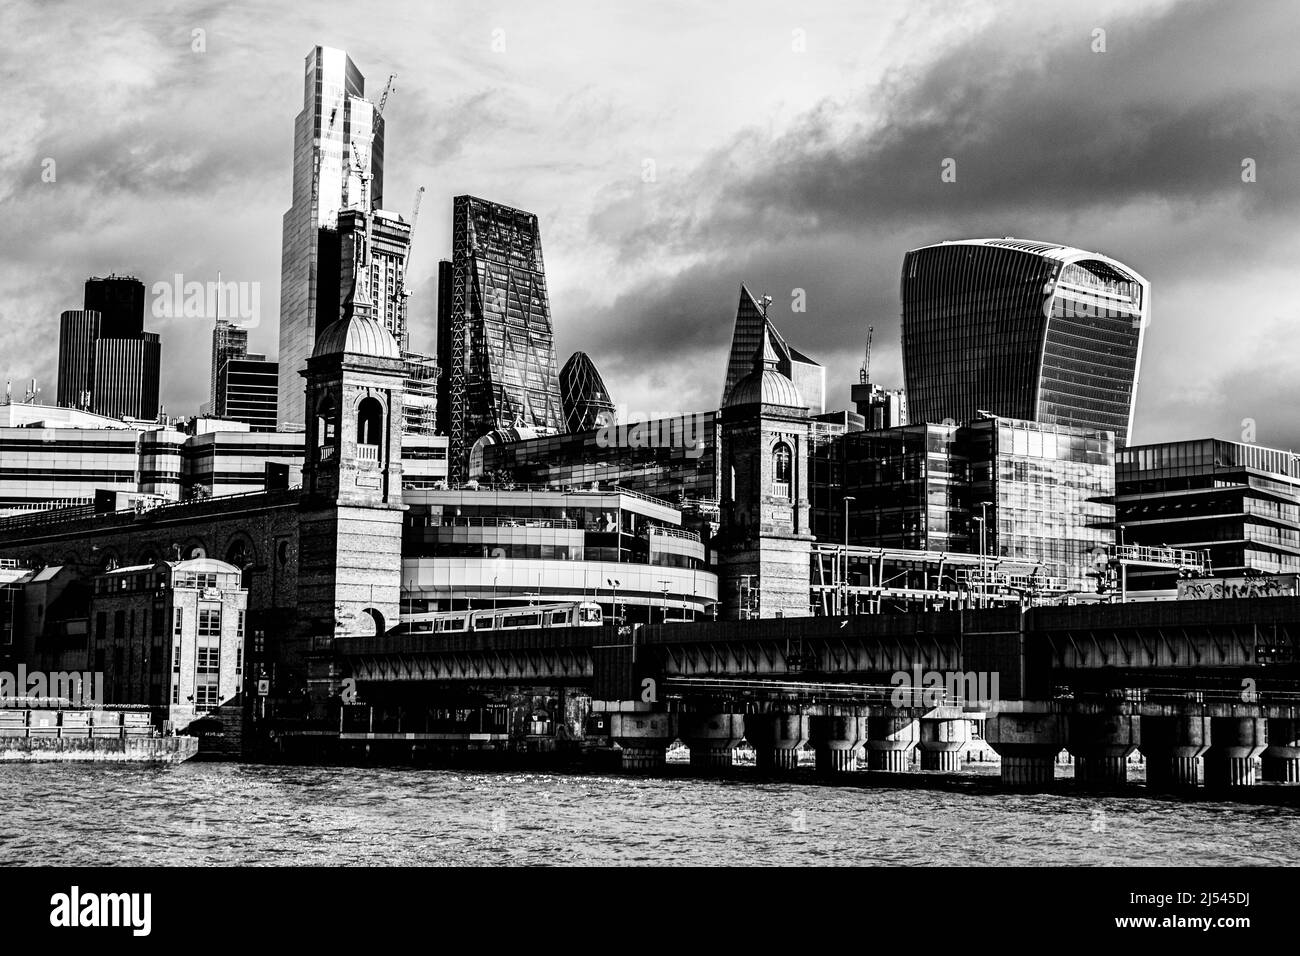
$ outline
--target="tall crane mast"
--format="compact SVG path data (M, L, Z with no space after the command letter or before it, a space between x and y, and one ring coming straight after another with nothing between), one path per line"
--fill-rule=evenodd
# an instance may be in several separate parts
M874 326L870 326L868 332L865 350L864 363L860 371L860 383L864 384L870 381L870 367L872 343L874 332Z

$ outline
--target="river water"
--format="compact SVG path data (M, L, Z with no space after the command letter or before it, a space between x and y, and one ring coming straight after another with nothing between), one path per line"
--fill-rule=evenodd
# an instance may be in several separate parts
M752 779L640 778L631 776L340 767L309 767L190 762L172 767L119 764L0 764L0 850L7 865L255 865L259 864L384 865L635 864L639 865L1096 864L1300 864L1300 808L1132 796L1012 794L977 786L976 792L762 782Z

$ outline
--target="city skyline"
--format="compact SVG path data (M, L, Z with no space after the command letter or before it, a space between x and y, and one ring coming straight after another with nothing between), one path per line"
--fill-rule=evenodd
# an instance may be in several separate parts
M467 192L536 212L545 235L557 354L586 350L631 407L673 413L712 408L740 282L774 298L772 320L827 366L828 408L846 408L869 324L876 325L873 379L900 386L898 271L907 248L974 235L1012 235L1088 248L1131 264L1151 281L1156 297L1137 400L1135 444L1213 434L1233 441L1250 432L1262 445L1300 447L1300 430L1285 413L1297 396L1279 341L1289 316L1294 164L1295 68L1280 53L1296 33L1281 4L1259 3L1248 17L1200 3L1152 3L1133 14L1117 4L1001 16L988 5L967 4L940 21L937 5L894 5L856 17L782 12L773 7L645 12L611 21L586 4L552 18L505 7L467 15L439 34L404 11L343 36L330 27L337 7L290 22L280 15L244 19L230 12L142 15L126 28L102 31L96 11L70 26L78 55L102 66L107 99L168 91L152 105L132 101L132 122L119 130L83 82L58 82L13 50L20 95L48 107L24 117L2 159L13 185L0 199L15 217L0 278L0 338L8 379L54 385L54 355L24 330L55 327L68 289L86 273L134 273L151 286L181 273L187 281L260 282L262 309L249 346L275 355L280 218L291 197L292 119L301 102L301 57L316 43L344 48L366 76L369 97L395 72L397 89L387 107L386 205L404 214L418 184L429 188L412 266L412 347L432 353L437 260L450 254L450 198ZM170 411L195 412L209 388L203 370L212 320L149 315L168 347L162 399ZM652 38L675 18L693 23L681 67L654 63ZM41 34L37 9L18 5L1 13L8 36ZM444 37L444 61L421 56L431 34ZM56 181L42 182L43 159L55 160ZM1256 182L1243 182L1243 159L1256 161ZM940 179L947 158L955 160L955 183ZM803 290L807 313L791 312L796 290ZM602 149L587 141L593 123L601 126ZM1012 57L1031 39L1039 57ZM568 30L568 44L546 42Z

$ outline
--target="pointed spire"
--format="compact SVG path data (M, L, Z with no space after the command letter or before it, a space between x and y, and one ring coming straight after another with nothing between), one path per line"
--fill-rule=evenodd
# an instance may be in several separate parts
M755 350L753 367L755 371L763 371L764 369L777 370L780 360L772 341L770 324L764 316L762 327L762 333L759 347Z

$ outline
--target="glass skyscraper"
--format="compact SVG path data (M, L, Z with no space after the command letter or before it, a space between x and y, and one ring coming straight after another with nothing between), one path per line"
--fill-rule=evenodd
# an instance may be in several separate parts
M969 423L982 411L1010 418L1112 431L1120 448L1130 441L1144 326L1150 313L1148 281L1129 267L1107 257L1061 245L1008 238L943 242L911 251L905 256L901 281L903 360L911 421Z
M567 432L580 432L611 424L617 419L615 406L603 379L594 363L586 353L579 351L572 355L560 372L559 383Z
M341 210L362 207L363 173L370 174L368 204L372 210L380 207L383 189L384 124L374 105L364 99L364 78L346 52L317 45L305 58L304 107L295 120L292 205L283 217L281 301L279 335L279 415L281 427L301 427L304 421L305 391L299 371L304 368L320 331L340 317L338 220Z
M554 433L564 428L538 221L534 214L466 195L454 198L450 302L439 292L438 353L447 355L443 369L449 418L449 475L454 481L466 478L469 452L477 438L500 428L522 426Z

